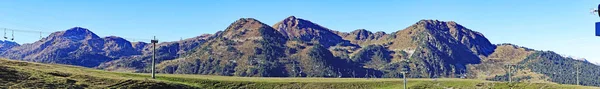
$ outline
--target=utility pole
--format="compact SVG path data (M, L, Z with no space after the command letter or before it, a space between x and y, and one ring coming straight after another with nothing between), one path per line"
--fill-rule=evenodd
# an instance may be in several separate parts
M404 89L407 89L407 85L406 72L402 72L403 76L404 84Z
M156 74L155 67L156 53L156 49L155 51L156 47L156 43L158 43L158 41L154 35L154 39L152 40L151 41L152 45L153 43L153 50L152 65L152 70L151 68L152 75L152 79L155 79L155 72Z
M407 76L406 75L410 70L408 66L409 64L409 60L404 60L402 61L404 65L402 66L401 73L403 74L403 78L404 82L403 81L404 85L404 89L407 89Z

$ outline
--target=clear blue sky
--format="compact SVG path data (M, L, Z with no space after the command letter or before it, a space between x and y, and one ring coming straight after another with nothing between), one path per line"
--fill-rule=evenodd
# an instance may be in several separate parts
M589 13L590 8L596 7L600 2L596 0L548 0L540 1L518 0L480 0L466 1L444 0L437 1L425 0L406 1L400 0L395 1L375 0L362 1L342 0L337 1L309 0L296 1L292 0L265 1L243 0L212 0L208 1L196 0L185 1L133 0L126 1L120 0L57 0L53 1L47 0L1 0L0 5L0 27L28 30L35 30L49 32L64 30L77 26L88 28L100 36L108 36L113 35L128 38L148 39L155 35L162 41L174 41L183 38L188 38L225 29L232 22L240 18L255 18L267 24L271 25L291 15L311 21L334 30L349 32L353 30L362 28L372 31L394 32L405 28L422 19L436 19L446 21L454 21L471 29L483 33L493 44L504 43L511 43L539 50L551 50L561 54L582 57L594 62L600 62L600 37L594 37L594 22L600 21L600 18ZM15 33L17 43L30 43L39 39L39 34L29 33Z

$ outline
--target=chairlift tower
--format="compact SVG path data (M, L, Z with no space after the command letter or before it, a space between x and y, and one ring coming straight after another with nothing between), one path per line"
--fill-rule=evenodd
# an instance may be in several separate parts
M407 89L407 80L406 76L407 72L405 71L400 72L403 74L403 79L404 83L403 81L404 85L404 89Z
M403 77L404 83L403 81L404 85L404 89L408 89L407 86L407 76L406 76L409 72L410 70L408 66L409 64L409 60L406 59L406 60L401 61L404 63L404 64L401 70L402 75L403 73Z
M152 40L151 41L152 45L153 43L153 50L152 65L152 70L151 68L152 75L152 79L155 79L155 72L156 74L155 67L156 53L156 49L155 51L156 47L156 43L158 43L158 41L154 35L154 39Z

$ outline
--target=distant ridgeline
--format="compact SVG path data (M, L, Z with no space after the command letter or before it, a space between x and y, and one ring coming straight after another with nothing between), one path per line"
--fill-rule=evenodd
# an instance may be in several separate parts
M414 78L470 78L501 81L508 81L508 68L513 68L511 80L519 82L554 82L564 84L576 84L596 86L600 86L600 67L584 60L576 60L572 58L562 56L550 51L538 51L510 44L492 44L480 33L469 29L452 21L448 22L433 20L422 20L408 27L392 33L378 32L374 33L364 29L360 29L347 33L332 30L307 20L302 19L291 16L271 26L252 18L242 18L234 22L223 31L212 34L207 34L179 41L158 43L157 48L158 72L163 73L188 74L200 74L234 76L273 77L362 77L378 78L387 77L401 77L404 70L408 72L408 76ZM149 72L149 65L152 55L152 46L143 42L130 42L120 37L112 36L101 38L86 28L76 27L65 31L55 32L49 36L33 43L20 45L10 41L0 41L0 56L11 59L47 63L53 63L75 65L114 71L143 72Z

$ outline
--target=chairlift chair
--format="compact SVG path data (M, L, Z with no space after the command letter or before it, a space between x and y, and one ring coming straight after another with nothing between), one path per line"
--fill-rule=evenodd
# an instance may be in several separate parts
M7 39L9 38L6 36L7 32L6 34L6 29L4 29L4 38Z
M12 36L11 40L15 41L14 40L14 30L12 30Z

